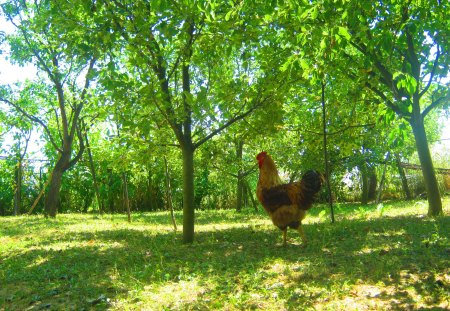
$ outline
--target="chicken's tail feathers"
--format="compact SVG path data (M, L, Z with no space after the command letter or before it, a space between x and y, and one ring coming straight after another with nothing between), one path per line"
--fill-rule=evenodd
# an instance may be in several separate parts
M305 187L309 190L308 192L315 194L320 191L320 190L322 186L325 181L325 179L324 175L319 172L315 170L308 170L303 174L302 178L302 182Z

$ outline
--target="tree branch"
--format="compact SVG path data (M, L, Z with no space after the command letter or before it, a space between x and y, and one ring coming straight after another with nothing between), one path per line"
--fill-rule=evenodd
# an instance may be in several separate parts
M368 123L370 124L351 125L338 130L334 132L327 132L326 135L329 136L341 134L346 131L351 129L358 128L374 127L375 125L375 123ZM297 131L301 129L308 133L311 133L317 135L322 136L325 134L322 132L316 132L304 129L305 128L299 128L295 129L288 129L291 131Z
M420 63L417 55L415 50L413 37L408 29L406 29L407 54L407 58L411 66L412 77L413 76L416 80L418 84L420 80Z
M441 55L440 52L439 45L437 45L437 51L436 56L431 73L430 74L430 78L426 86L419 94L419 98L421 98L428 90L431 85L432 82L436 71L440 55Z
M76 130L78 138L79 144L79 149L76 156L71 160L70 160L66 169L64 170L67 170L73 167L81 158L83 153L84 153L85 147L84 141L81 129L80 130L80 126L77 125L77 130Z
M351 40L350 44L352 45L365 56L372 60L373 65L376 67L381 76L379 77L382 83L392 90L395 99L402 100L402 96L394 82L392 73L386 68L376 55L367 51L367 47L361 43L361 46Z
M84 105L87 92L87 89L88 91L91 80L91 74L93 70L96 61L96 57L94 57L90 60L87 74L86 72L85 83L83 89L80 96L80 103L77 105L75 105L74 114L72 120L72 127L69 135L72 137L74 136L74 132L76 127L78 127L78 122L79 116Z
M368 82L365 82L364 86L366 87L380 97L384 102L386 106L391 109L397 114L401 116L404 115L408 117L411 115L403 113L381 90L380 90ZM344 74L352 79L356 79L357 77L355 74L349 71L345 71ZM389 87L384 77L379 77L382 83L385 85ZM350 55L346 54L344 55L352 61L354 61ZM386 69L386 73L389 78L389 73ZM395 93L394 96L395 98Z
M253 166L243 172L240 176L237 174L230 172L226 171L214 164L211 166L214 168L221 172L222 172L235 178L240 178L238 177L244 178L249 175L253 173L257 169L257 165L256 162Z
M386 106L391 109L397 114L400 116L405 116L409 118L412 115L409 113L405 113L401 111L397 105L396 105L390 100L387 97L382 91L376 88L369 83L366 83L365 86L371 90L383 100Z
M214 130L209 134L202 139L201 139L197 142L192 145L194 145L194 149L196 149L204 143L222 131L230 126L234 123L244 118L258 108L263 105L263 103L267 101L271 96L267 96L264 100L259 101L253 106L248 110L242 114L236 116L218 128Z
M51 143L57 151L61 153L62 151L55 142L48 127L47 126L43 121L35 116L29 114L22 108L16 104L7 99L3 98L0 97L0 101L1 101L13 107L21 113L30 120L42 126L45 132L48 136Z
M447 91L447 92L446 96L441 97L435 101L431 103L428 107L426 107L422 113L422 118L425 118L427 114L435 108L444 101L446 100L450 100L450 91Z

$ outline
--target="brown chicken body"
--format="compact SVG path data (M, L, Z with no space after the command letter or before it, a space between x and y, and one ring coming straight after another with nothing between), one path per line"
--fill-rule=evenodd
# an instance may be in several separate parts
M271 218L274 225L278 227L283 233L283 245L286 245L286 238L287 228L297 229L301 236L304 246L307 242L301 223L304 218L308 209L312 206L315 196L321 188L324 178L318 171L310 170L305 173L300 181L284 184L282 183L274 162L270 156L265 152L261 152L257 156L258 163L260 171L257 187L257 195L258 199Z

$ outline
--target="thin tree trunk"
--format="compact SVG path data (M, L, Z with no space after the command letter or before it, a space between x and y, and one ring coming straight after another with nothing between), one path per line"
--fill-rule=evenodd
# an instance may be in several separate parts
M237 191L236 198L236 212L241 212L243 207L243 185L243 177L239 174L237 178L237 182L236 191Z
M402 166L401 165L401 161L400 156L398 153L395 155L396 161L396 163L400 177L401 178L403 191L407 200L411 200L412 198L411 191L410 191L408 183L405 172Z
M24 149L22 153L20 151L20 141L19 139L18 150L18 163L16 167L15 178L16 178L15 182L16 186L14 198L14 215L18 215L22 213L23 202L22 201L22 194L23 172L23 162L28 149L29 141L31 137L31 133L30 131L28 136L25 136L25 144Z
M247 191L247 187L245 185L246 182L244 178L243 177L242 183L242 187L243 203L243 208L245 208L249 206L249 201Z
M241 141L237 141L236 146L236 154L238 165L237 183L236 196L236 211L239 212L242 210L243 200L243 179L242 162L243 146L243 142Z
M52 174L51 173L48 179L44 185L41 189L41 190L38 196L35 200L32 206L28 212L28 215L31 215L33 211L37 205L41 198L45 193L45 190L50 182L52 178Z
M322 110L323 132L324 155L325 167L325 174L326 182L328 193L328 197L331 215L331 222L334 223L335 221L333 204L331 187L330 178L330 173L328 156L327 145L327 136L326 115L325 92L325 84L322 80L321 88Z
M95 193L96 195L98 206L100 214L103 214L104 210L101 199L99 188L97 180L97 176L95 166L93 160L92 154L88 137L86 129L86 126L83 121L82 124L84 131L84 136L86 144L88 154L90 170L92 175Z
M146 210L151 211L157 210L154 207L153 200L154 194L153 196L152 177L152 173L149 167L147 170L147 187L145 195L146 206Z
M127 214L128 222L131 222L131 215L129 198L128 187L128 181L126 172L124 172L123 175L123 197L126 210Z
M14 215L16 216L20 214L22 209L22 181L23 171L22 158L19 158L19 160L16 167L15 168L15 182L14 203Z
M386 173L389 159L390 157L390 152L388 152L385 158L385 162L381 179L375 203L378 204L380 203L385 182Z
M108 208L112 215L113 214L115 213L115 204L113 188L113 172L111 168L109 168L107 169L108 173Z
M190 43L185 51L184 62L182 66L182 87L183 91L182 96L183 99L184 119L182 123L183 132L181 145L183 158L183 237L183 243L192 243L194 239L195 211L194 169L194 154L195 148L192 142L192 108L191 103L188 97L191 93L190 88L190 69L189 64L192 53L192 46ZM190 39L193 39L194 29L194 23L190 21L186 23L187 33Z
M257 204L255 199L254 198L252 193L253 193L250 188L248 181L245 181L244 184L247 190L246 192L248 196L249 196L253 206L256 212L257 210L258 212L258 204Z
M183 146L182 150L183 158L183 225L183 243L192 243L194 239L195 208L194 199L194 149L190 146Z
M39 179L39 183L40 189L43 189L41 194L40 192L40 194L44 203L42 204L43 206L43 210L45 210L46 193L45 189L46 189L49 183L51 178L51 173L48 178L47 181L43 182L43 175L44 175L43 171L43 167L40 167ZM39 202L36 202L36 203L37 204ZM38 201L40 200L36 200Z
M168 167L167 159L168 158L164 157L165 169L165 174L166 194L166 200L170 214L171 220L174 227L174 231L176 232L177 231L177 227L176 220L174 216L173 206L172 201L172 193L170 179L170 175Z
M377 178L376 171L374 166L370 166L368 169L368 183L369 181L368 190L368 200L371 201L376 199L377 189Z
M364 159L364 161L360 167L359 166L361 173L361 182L362 186L361 193L361 204L365 205L368 204L368 192L369 188L368 181L367 164Z
M429 204L428 211L428 216L435 216L439 215L443 213L441 200L437 181L433 165L428 143L422 117L421 115L417 116L413 116L410 121L411 127L412 127L415 139L423 176L427 193L427 199Z

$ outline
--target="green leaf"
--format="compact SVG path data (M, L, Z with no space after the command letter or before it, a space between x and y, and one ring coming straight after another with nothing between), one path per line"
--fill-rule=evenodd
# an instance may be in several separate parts
M345 20L348 16L348 12L349 11L345 10L342 15L342 19Z
M406 88L409 94L411 95L415 93L417 86L417 82L413 77L408 75L406 78L405 85Z
M311 17L314 21L318 16L319 12L317 8L318 7L315 7L310 10Z
M300 64L303 70L309 70L310 68L310 66L307 60L305 59L301 59L300 62Z
M233 13L233 11L229 11L225 16L225 21L229 21L231 16Z
M289 61L288 59L280 68L281 71L284 72L290 67L291 63L290 59Z
M350 40L351 39L351 35L348 30L348 28L344 27L339 27L338 30L338 34L342 36L347 40Z

